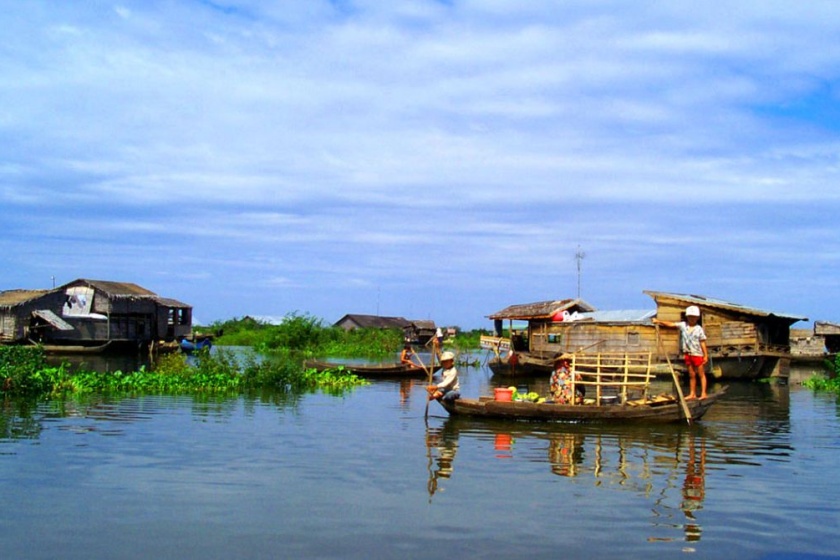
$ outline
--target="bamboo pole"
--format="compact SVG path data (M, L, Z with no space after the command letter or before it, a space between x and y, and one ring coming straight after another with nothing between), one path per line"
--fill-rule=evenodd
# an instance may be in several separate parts
M658 348L664 354L675 385L682 408L688 424L691 425L692 419L691 413L685 400L679 379L675 371L672 366L670 359L667 353L663 351L660 335L659 324L655 325Z

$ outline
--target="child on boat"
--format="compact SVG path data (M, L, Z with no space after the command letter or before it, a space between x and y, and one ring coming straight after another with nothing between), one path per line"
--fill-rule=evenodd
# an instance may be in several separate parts
M685 363L689 373L689 395L686 396L686 400L697 399L696 389L698 377L700 380L701 391L699 398L704 400L707 396L707 382L705 374L705 365L708 361L708 352L706 344L706 337L703 327L699 325L700 315L699 306L688 306L685 311L685 321L675 322L663 321L656 318L651 319L654 324L660 324L666 327L678 328L680 332L681 349L684 354Z

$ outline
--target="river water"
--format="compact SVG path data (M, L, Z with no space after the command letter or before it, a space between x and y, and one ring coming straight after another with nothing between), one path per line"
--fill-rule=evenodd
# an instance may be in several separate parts
M758 559L837 558L840 541L840 490L836 479L840 460L840 410L835 396L815 394L793 382L789 387L760 383L731 384L728 394L695 426L620 426L467 421L450 419L435 402L426 410L422 379L413 382L379 381L337 397L316 393L289 400L272 393L220 400L185 397L146 397L38 404L30 408L15 402L3 403L0 430L0 559L149 559L320 558L324 559L499 558L652 558L677 557ZM473 397L501 383L485 368L461 368L462 393ZM528 387L539 389L544 380L531 380Z

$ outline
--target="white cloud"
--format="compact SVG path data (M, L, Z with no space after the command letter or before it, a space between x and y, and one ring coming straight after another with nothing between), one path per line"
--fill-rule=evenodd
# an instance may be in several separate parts
M648 287L646 274L683 274L679 246L715 256L708 273L738 274L738 262L750 261L753 271L798 255L803 268L819 243L811 232L830 232L836 215L840 118L830 112L840 71L839 16L832 3L720 2L715 4L591 2L515 3L501 0L474 2L229 2L120 3L105 11L90 7L14 3L0 17L9 37L0 51L0 216L7 225L0 247L17 271L8 281L44 276L41 269L89 267L118 277L157 266L172 284L191 275L224 278L245 299L259 297L244 287L252 282L298 294L274 303L332 309L384 281L428 294L449 281L463 294L463 313L484 313L469 306L486 281L494 297L507 277L510 291L559 289L530 271L543 265L568 276L577 244L589 251L588 265L605 275L617 268L638 280L601 288L621 295ZM234 298L211 298L206 284L207 316L236 312ZM676 227L692 212L707 222L683 231ZM780 221L789 219L791 235L777 233ZM717 280L694 276L684 281L714 284ZM415 260L422 262L423 276L412 275ZM427 274L436 259L448 265ZM759 219L763 207L774 219ZM113 248L98 256L98 244Z

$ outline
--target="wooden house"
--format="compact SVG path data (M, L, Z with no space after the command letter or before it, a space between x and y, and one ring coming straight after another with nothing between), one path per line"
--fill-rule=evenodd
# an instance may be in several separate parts
M793 361L822 363L827 359L831 359L840 352L840 324L823 321L815 321L812 329L791 329L791 346Z
M564 299L543 301L512 305L488 316L494 323L495 337L482 337L482 347L492 349L497 355L488 363L495 372L509 373L536 371L547 371L551 369L553 355L558 351L558 340L553 328L555 324L569 320L581 313L594 311L593 307L580 299ZM504 336L505 320L508 324L508 337ZM503 349L508 349L508 354L501 354ZM526 325L521 328L518 324Z
M347 330L362 328L395 329L403 331L405 338L424 344L435 335L436 327L434 321L428 320L408 320L402 317L391 317L375 315L353 314L346 314L332 325Z
M189 335L192 329L192 307L176 300L161 297L153 292L132 283L79 279L54 289L41 291L14 290L0 293L0 343L39 343L47 346L87 348L106 345L143 346L158 341L170 341Z
M840 353L840 324L823 321L815 321L814 326L814 335L820 337L824 340L825 351L829 354L834 355Z
M63 294L56 290L32 290L17 289L0 292L0 342L4 344L25 342L31 338L39 338L43 332L50 329L63 330L69 330L73 328L64 320L54 310L60 310L64 300Z
M521 370L550 371L552 357L558 353L652 352L657 365L655 371L659 374L668 373L667 365L668 359L677 368L682 368L678 330L655 326L651 320L654 316L667 321L681 321L686 306L697 305L702 311L701 323L706 331L710 359L709 370L715 377L748 378L788 375L791 356L790 341L790 325L804 319L787 315L774 314L707 297L647 291L656 303L656 309L599 311L579 300L565 300L513 306L489 316L494 321L499 332L499 319L526 321L528 328L512 334L510 357L498 355L491 365L495 370L508 372L518 366Z

